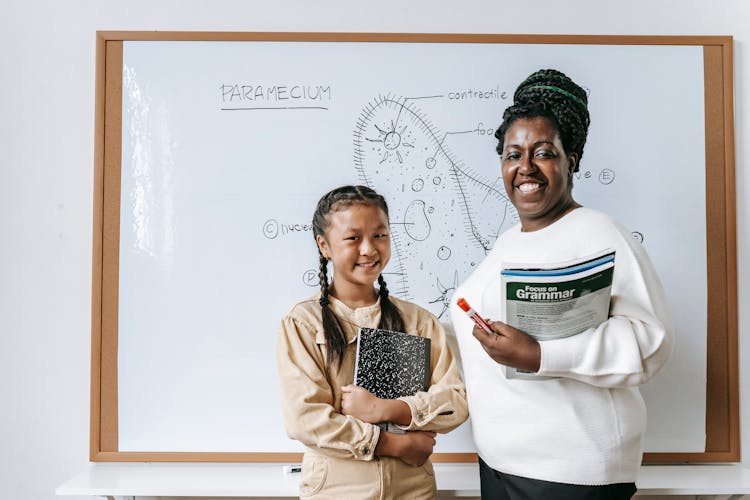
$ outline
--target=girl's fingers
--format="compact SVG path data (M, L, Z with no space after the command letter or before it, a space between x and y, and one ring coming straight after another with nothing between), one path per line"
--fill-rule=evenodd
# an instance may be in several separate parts
M364 391L364 389L354 384L349 384L347 385L341 387L341 388L343 392L351 393L353 392Z

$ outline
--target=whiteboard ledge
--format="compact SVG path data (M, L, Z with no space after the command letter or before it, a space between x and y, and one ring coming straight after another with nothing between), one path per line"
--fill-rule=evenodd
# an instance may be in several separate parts
M241 497L298 496L299 474L284 473L284 464L268 463L245 464L191 463L180 464L144 463L109 464L92 464L84 471L57 488L56 494L62 496L85 495L112 496L204 496ZM750 469L739 464L705 465L642 465L637 483L639 489L637 495L717 495L750 494ZM479 496L478 464L434 463L437 486L441 496Z

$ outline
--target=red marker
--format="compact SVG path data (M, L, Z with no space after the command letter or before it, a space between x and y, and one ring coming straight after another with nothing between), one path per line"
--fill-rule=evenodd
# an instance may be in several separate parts
M489 325L468 303L464 298L459 298L457 301L457 305L474 321L476 325L489 334L495 335L495 332L491 329Z

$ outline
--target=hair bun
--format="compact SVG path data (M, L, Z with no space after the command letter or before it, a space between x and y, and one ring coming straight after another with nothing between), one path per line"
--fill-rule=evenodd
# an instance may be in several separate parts
M548 101L550 97L554 100L563 97L583 107L587 115L588 97L586 91L566 75L558 70L552 69L542 69L533 73L528 77L519 85L514 94L514 103L521 105L531 105Z

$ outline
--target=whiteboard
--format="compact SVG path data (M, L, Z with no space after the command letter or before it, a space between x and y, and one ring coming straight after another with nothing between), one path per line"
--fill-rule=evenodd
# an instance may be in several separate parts
M370 185L385 196L391 209L393 256L384 276L394 294L425 306L448 325L447 304L453 290L482 259L499 234L518 221L504 193L493 134L518 82L539 68L554 67L568 74L588 90L592 123L580 170L574 180L574 196L581 204L606 211L631 229L649 253L663 281L676 324L677 342L672 360L662 373L642 388L649 416L645 451L701 452L705 450L706 378L706 228L703 54L701 46L457 44L446 43L127 41L123 44L122 132L117 359L119 451L294 452L303 448L286 437L281 417L274 349L279 319L294 303L316 292L318 259L309 221L319 196L333 187L354 182ZM474 452L469 423L438 439L437 452Z

